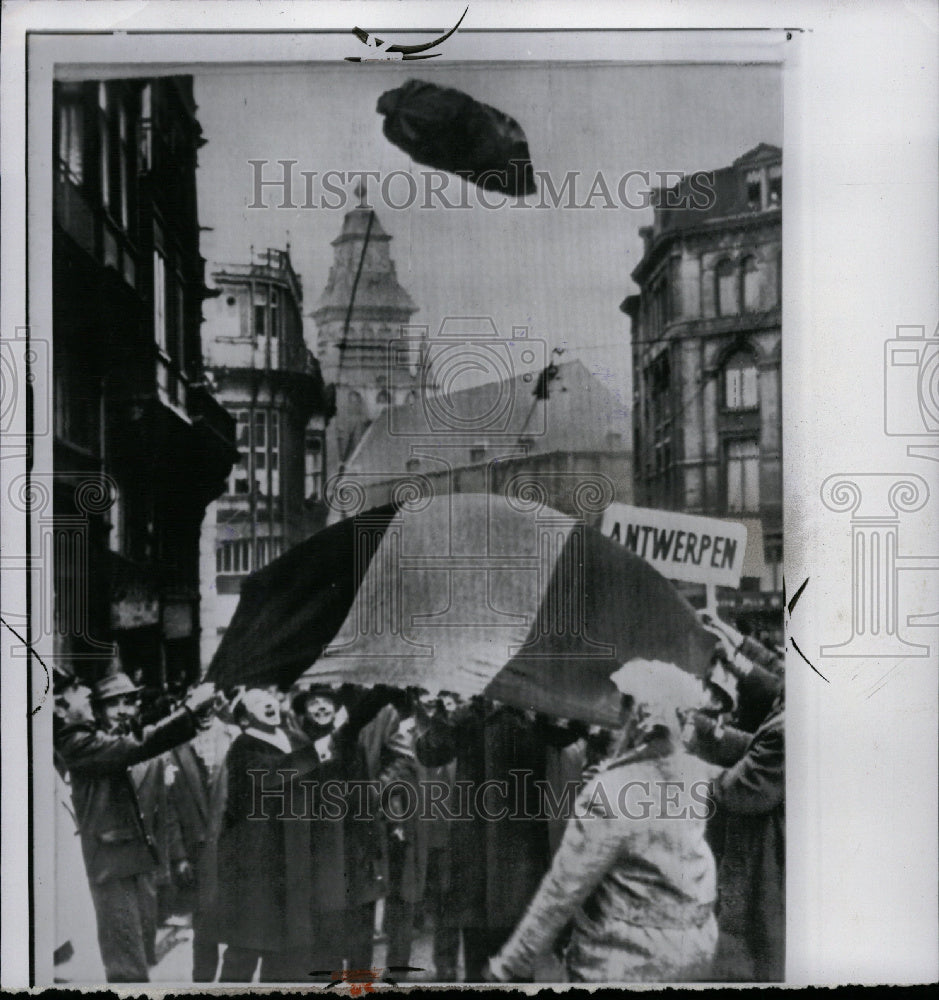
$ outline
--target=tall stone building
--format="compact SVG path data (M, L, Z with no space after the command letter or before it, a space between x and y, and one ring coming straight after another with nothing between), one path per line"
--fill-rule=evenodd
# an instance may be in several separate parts
M55 657L90 683L112 666L111 647L116 643L124 669L145 685L156 687L193 680L199 674L199 535L205 507L223 491L234 457L234 421L216 400L205 377L200 339L201 309L206 293L196 200L197 153L204 140L196 114L192 76L56 83L54 87L53 290L54 469L51 510L41 510L36 550L54 560L53 621L42 621L43 634L53 633Z
M740 591L721 595L726 611L780 637L782 624L782 520L780 367L781 357L781 254L782 150L762 143L726 167L706 174L713 196L706 205L689 181L659 194L652 225L641 230L645 253L631 275L641 291L626 298L621 307L631 319L634 392L633 413L636 502L641 505L726 518L744 523L748 529L747 554Z
M237 605L242 580L324 525L326 511L323 493L326 426L333 412L332 390L325 385L318 362L307 347L303 335L302 286L287 250L266 249L248 263L222 265L212 272L213 296L206 304L206 323L203 337L206 366L219 398L236 422L238 459L228 478L224 494L208 511L203 531L202 591L205 609L202 648L203 664L208 664Z
M420 394L425 360L422 351L394 351L392 342L399 339L417 308L407 291L399 283L390 250L391 236L385 232L374 210L360 204L346 214L340 234L331 244L336 249L326 286L312 315L318 329L317 355L322 363L324 378L336 386L336 413L327 440L327 477L335 475L347 461L370 424L388 407L398 405ZM414 331L408 332L413 344Z

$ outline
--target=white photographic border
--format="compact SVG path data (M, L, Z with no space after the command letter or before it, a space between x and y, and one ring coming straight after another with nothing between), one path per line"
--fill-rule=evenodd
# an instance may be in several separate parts
M444 58L531 59L689 59L706 41L695 29L726 29L707 49L707 61L760 59L770 34L792 33L785 60L784 367L785 566L790 591L810 580L788 626L806 661L790 645L787 660L787 983L795 984L934 982L939 974L936 828L939 625L921 619L939 610L938 464L916 450L929 436L887 432L891 392L885 369L886 343L897 337L936 336L939 307L937 238L937 3L881 0L836 7L819 2L684 2L671 3L470 3L471 16L446 45ZM28 95L33 170L47 169L52 67L27 58L27 32L56 31L69 63L137 65L164 45L166 66L218 60L251 62L319 60L353 54L353 24L375 31L442 30L458 17L466 3L138 2L5 3L2 54L3 295L0 299L0 337L12 337L27 326L26 275L32 300L27 322L38 337L52 325L41 291L50 278L51 243L35 215L50 208L26 199L25 156ZM40 670L29 693L16 642L5 628L2 646L2 986L29 987L52 984L49 908L51 831L42 803L51 804L51 712L40 709L30 730L27 713L46 697ZM895 576L899 632L927 648L927 656L835 651L853 633L852 607L859 599L851 545L874 522L891 522L901 561ZM0 452L3 547L2 614L18 632L29 615L28 563L10 554L25 552L27 525L6 492L26 461L25 424L14 424ZM27 822L27 764L32 749L35 812ZM50 461L48 441L34 443L37 468ZM913 484L900 499L883 477ZM31 895L38 915L31 947L28 917ZM48 386L37 385L36 406L48 406ZM878 508L869 496L882 488L886 499ZM31 835L35 881L29 888Z

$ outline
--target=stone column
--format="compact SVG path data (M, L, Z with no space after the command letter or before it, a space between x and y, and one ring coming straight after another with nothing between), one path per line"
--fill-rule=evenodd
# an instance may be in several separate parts
M908 642L899 635L897 598L899 525L901 514L919 511L930 497L927 482L917 475L869 474L837 474L827 478L822 485L821 498L826 507L834 512L850 514L852 556L851 635L845 642L821 647L821 655L832 657L920 657L929 655L929 647Z

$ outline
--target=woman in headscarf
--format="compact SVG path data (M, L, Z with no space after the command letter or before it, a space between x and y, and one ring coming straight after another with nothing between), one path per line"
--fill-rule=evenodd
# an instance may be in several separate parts
M686 982L706 979L718 937L714 911L716 884L714 860L705 838L709 783L715 769L685 752L680 738L683 713L700 705L705 693L701 682L672 664L634 659L622 667L610 678L624 696L622 725L615 750L583 788L550 869L509 941L490 962L489 978L498 981L530 981L536 960L547 952L570 921L572 928L565 958L569 979L583 982Z

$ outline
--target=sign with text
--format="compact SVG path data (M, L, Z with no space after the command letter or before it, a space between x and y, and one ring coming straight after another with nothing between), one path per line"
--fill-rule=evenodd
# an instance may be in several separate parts
M669 579L738 588L746 549L747 529L743 524L718 519L613 503L604 513L601 529L603 533L643 558Z

